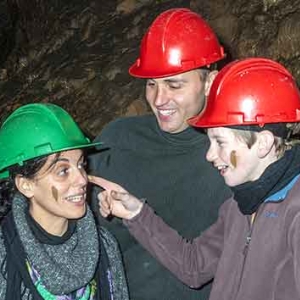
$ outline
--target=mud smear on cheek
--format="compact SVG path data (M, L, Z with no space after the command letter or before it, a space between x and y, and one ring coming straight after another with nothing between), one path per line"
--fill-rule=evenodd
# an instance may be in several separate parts
M230 161L233 167L236 168L237 164L237 159L236 152L237 151L233 150L230 155Z
M54 187L52 185L51 189L53 198L57 201L58 199L58 190Z

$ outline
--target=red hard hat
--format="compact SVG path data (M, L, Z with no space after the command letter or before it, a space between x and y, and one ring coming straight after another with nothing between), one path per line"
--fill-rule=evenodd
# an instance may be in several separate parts
M220 45L216 36L208 24L197 14L186 8L170 9L160 14L154 21L142 39L139 58L136 61L129 69L129 73L133 76L143 78L155 78L171 76L204 66L208 66L213 63L225 57L224 50Z
M249 58L242 60L238 60L229 64L220 71L213 82L207 101L207 105L203 112L189 120L188 123L195 127L224 127L234 125L257 125L262 126L269 123L277 123L300 122L300 93L295 81L291 74L280 64L272 60L263 58Z

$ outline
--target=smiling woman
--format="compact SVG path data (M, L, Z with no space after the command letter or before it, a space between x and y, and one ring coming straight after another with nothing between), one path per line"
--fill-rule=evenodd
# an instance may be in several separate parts
M106 229L97 225L86 201L87 179L85 168L85 157L83 149L102 145L99 143L92 143L83 134L69 114L61 108L52 104L29 104L19 108L6 119L0 130L0 218L1 222L0 241L0 299L84 299L95 300L128 299L127 288L117 243Z

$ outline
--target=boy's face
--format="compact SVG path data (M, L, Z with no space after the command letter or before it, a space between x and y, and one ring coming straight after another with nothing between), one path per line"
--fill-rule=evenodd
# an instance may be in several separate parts
M234 133L232 129L223 127L219 127L215 128L209 128L207 132L210 140L210 146L206 156L207 160L213 163L214 167L216 167L224 178L226 184L231 187L236 186L249 181L257 180L263 172L266 166L261 160L258 154L258 149L257 142L254 143L250 149L244 141Z

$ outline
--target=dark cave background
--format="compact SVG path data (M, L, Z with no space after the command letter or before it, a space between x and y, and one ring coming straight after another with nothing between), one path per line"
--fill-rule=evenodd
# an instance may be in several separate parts
M130 77L128 68L138 56L140 41L148 26L160 12L173 7L188 7L201 14L212 26L226 50L227 58L222 64L233 59L252 56L270 57L284 64L300 83L300 0L226 0L163 1L135 0L111 1L67 0L63 1L53 0L0 0L0 123L13 110L26 103L37 102L54 102L69 111L85 132L91 137L97 136L106 123L119 116L143 114L149 111L144 98L144 81Z

